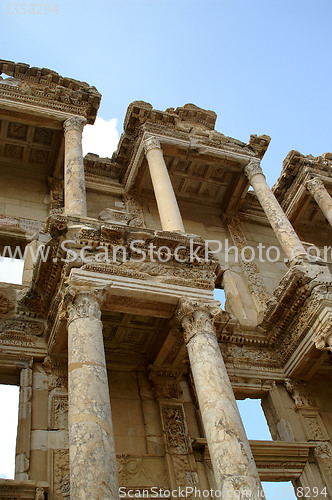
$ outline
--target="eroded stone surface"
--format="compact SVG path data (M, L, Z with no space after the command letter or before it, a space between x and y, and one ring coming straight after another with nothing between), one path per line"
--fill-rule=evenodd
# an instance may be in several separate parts
M69 289L68 306L68 379L69 401L68 417L69 425L70 486L71 490L71 499L113 499L118 498L118 487L114 440L105 357L98 299L98 292L79 288Z

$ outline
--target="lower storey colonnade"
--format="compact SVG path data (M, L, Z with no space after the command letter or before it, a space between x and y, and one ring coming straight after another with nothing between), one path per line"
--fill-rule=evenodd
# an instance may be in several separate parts
M68 289L66 300L68 320L68 378L69 400L69 440L71 499L117 499L119 495L117 475L116 459L102 330L100 305L105 294L105 289L71 285ZM219 498L226 499L233 498L236 491L244 492L243 499L250 491L252 499L262 498L260 482L253 456L243 427L233 392L217 341L213 320L220 310L218 302L197 303L181 298L176 314L179 329L187 346L190 363L214 473L216 486L220 493Z

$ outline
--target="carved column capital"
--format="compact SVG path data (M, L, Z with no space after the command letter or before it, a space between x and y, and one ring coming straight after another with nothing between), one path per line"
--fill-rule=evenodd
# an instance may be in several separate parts
M248 165L244 168L244 172L247 177L248 177L249 181L251 181L252 177L257 174L261 174L264 175L259 161L255 160L251 161L250 161Z
M161 149L161 147L159 139L157 137L151 136L144 140L144 142L143 142L145 154L152 149Z
M81 133L83 132L83 129L87 122L87 121L84 117L78 116L74 116L65 120L63 124L64 131L65 133L71 130L75 130Z
M314 339L315 345L318 350L328 350L332 352L332 314L330 313L326 319L326 320L321 326L318 333L315 335Z
M84 318L93 318L100 320L101 316L101 312L100 308L106 297L107 287L95 287L84 285L70 284L65 294L64 303L68 320L68 324L77 319Z
M325 188L324 184L320 178L316 177L310 179L305 182L305 186L306 188L312 196L314 195L316 191L320 190L325 189Z
M197 334L216 334L214 324L215 318L221 311L219 301L201 302L191 301L187 299L180 299L178 308L176 312L176 318L183 328L184 337L186 344Z

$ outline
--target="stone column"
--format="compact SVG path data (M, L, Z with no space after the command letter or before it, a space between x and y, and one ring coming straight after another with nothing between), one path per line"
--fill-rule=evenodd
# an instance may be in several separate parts
M175 195L164 159L159 140L155 137L150 137L144 141L144 148L149 167L152 182L157 204L162 227L163 231L174 231L185 232L182 219Z
M65 213L69 215L76 215L86 217L87 213L84 167L82 148L82 136L83 128L87 121L82 117L70 117L64 123L65 147L64 175L65 209Z
M106 290L80 286L70 285L66 295L65 302L68 314L68 389L69 403L68 412L69 434L70 480L71 500L88 500L107 499L119 499L116 459L106 365L102 332L101 313L99 303L103 298Z
M306 259L307 255L305 250L300 240L295 231L267 183L264 175L259 163L256 161L252 161L245 167L244 171L250 182L265 213L289 261L293 261Z
M218 497L224 500L249 498L256 499L262 498L262 490L257 470L241 419L234 395L218 344L214 324L214 318L220 311L219 302L203 303L197 303L181 299L177 313L177 317L183 329L199 404L217 487L220 491ZM250 491L251 497L245 495ZM235 492L239 490L239 495Z
M329 222L332 226L332 199L326 188L323 183L322 180L316 177L309 180L305 183L305 186L314 199Z

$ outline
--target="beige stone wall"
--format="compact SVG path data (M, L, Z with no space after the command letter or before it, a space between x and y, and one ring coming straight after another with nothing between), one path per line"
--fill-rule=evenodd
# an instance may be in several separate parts
M48 215L49 203L48 196L47 177L45 174L41 175L36 175L30 172L24 172L20 170L15 171L11 168L7 168L1 165L0 170L0 183L1 187L0 200L0 214L12 217L16 217L44 222Z
M124 205L120 196L118 197L110 194L98 192L92 190L87 187L87 207L88 217L94 218L98 218L98 216L101 212L107 208L110 208L115 210L119 210L123 209Z
M109 384L110 392L116 451L117 455L128 454L132 454L134 450L138 455L147 453L147 449L142 404L140 397L136 372L109 371Z

